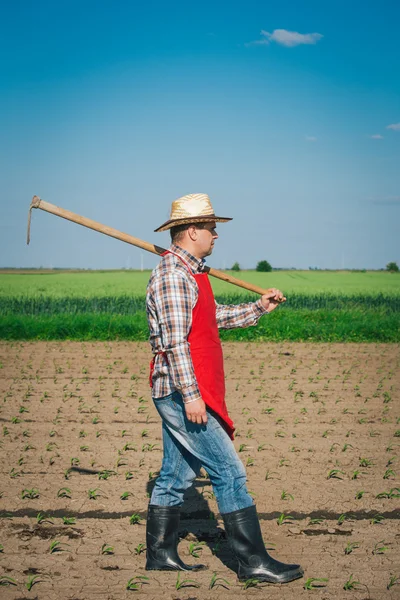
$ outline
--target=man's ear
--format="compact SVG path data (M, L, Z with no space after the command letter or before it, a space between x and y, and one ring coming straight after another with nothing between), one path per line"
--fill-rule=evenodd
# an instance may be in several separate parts
M189 237L192 241L196 241L197 237L197 231L195 226L193 225L191 225L187 230Z

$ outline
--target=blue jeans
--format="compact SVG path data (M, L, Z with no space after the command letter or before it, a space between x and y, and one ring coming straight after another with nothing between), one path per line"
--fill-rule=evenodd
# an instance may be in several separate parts
M162 419L163 447L164 454L160 474L156 481L150 501L151 505L168 506L182 505L185 490L189 488L203 466L208 473L221 514L232 512L253 505L253 500L246 489L246 474L245 469L237 454L232 442L222 425L219 418L214 412L207 410L208 422L201 425L190 422L186 417L184 403L178 391L165 397L154 399L154 403Z

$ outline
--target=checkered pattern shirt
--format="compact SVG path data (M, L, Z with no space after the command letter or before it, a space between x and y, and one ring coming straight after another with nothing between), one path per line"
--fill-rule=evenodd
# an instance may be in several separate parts
M192 311L197 302L198 294L197 284L180 258L187 264L193 274L203 272L205 261L196 258L180 247L173 244L169 249L172 253L165 255L153 271L147 287L146 308L150 332L150 342L155 359L152 394L154 398L164 397L177 389L182 395L184 402L201 398L192 362L188 337L192 322ZM256 325L260 317L267 312L259 301L234 305L220 305L216 303L216 317L218 328L227 329Z

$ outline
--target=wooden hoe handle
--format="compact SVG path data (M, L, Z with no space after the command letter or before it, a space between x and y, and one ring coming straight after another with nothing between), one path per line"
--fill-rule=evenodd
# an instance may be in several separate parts
M51 204L41 199L37 196L33 196L29 211L28 225L27 244L30 242L30 230L31 212L33 208L37 208L60 217L117 239L155 254L161 255L166 250L159 246L148 243L130 235L119 231L115 229ZM205 267L205 271L214 277L260 295L266 294L270 291L248 282L238 279L219 270L209 267Z

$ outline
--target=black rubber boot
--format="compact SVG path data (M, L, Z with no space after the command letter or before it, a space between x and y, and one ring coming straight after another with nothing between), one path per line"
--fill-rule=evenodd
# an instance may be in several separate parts
M205 565L198 564L191 566L184 563L180 558L177 551L178 539L178 533L180 518L180 510L179 506L165 506L149 505L147 517L146 536L147 555L146 566L146 570L176 570L187 571L205 569Z
M222 515L224 521L226 533L232 549L238 561L238 578L242 581L252 578L271 583L286 583L301 577L304 570L297 564L285 564L270 557L265 548L255 505L250 507Z

